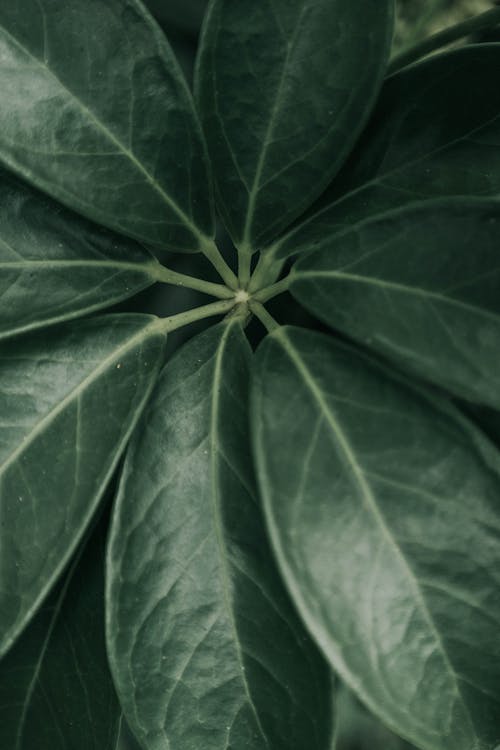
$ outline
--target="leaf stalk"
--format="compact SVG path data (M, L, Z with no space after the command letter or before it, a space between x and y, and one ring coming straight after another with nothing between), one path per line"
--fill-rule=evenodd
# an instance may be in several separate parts
M245 290L248 288L251 276L251 269L252 253L245 247L238 248L238 276L240 287Z
M285 262L284 260L276 260L270 251L261 254L248 288L250 293L256 292L273 284L279 276Z
M223 300L203 306L197 307L181 313L157 320L156 325L161 332L166 334L200 320L207 318L225 314L231 311L237 303L233 295L233 299Z
M272 316L261 303L254 300L250 300L249 307L251 311L260 321L264 326L269 334L281 327L280 325Z
M215 268L225 283L230 289L235 290L239 289L239 284L238 279L224 259L217 246L213 240L208 240L201 245L201 250L205 256Z
M234 298L234 290L229 289L227 286L210 282L174 271L164 266L161 266L156 270L155 277L159 282L188 288L199 291L213 297L224 299L230 299Z
M291 278L290 274L276 283L262 289L254 294L252 298L257 302L264 303L277 296L289 290Z

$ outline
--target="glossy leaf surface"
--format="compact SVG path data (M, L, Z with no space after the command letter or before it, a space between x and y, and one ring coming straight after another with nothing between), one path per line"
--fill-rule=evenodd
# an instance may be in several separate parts
M8 649L32 616L69 558L90 520L123 448L151 390L161 362L164 336L158 332L155 318L142 315L119 315L81 321L47 331L44 336L22 337L3 343L0 352L0 503L2 516L0 528L0 654Z
M175 750L242 748L249 750L323 750L329 746L330 674L295 614L280 581L267 542L254 485L247 422L247 393L251 352L238 321L218 325L191 340L165 368L143 420L144 431L131 443L116 506L108 560L108 647L112 669L126 717L145 750Z
M433 401L364 356L320 333L286 327L269 336L257 353L257 372L252 409L255 453L269 531L284 576L303 617L328 658L351 688L394 730L425 750L492 750L500 741L500 642L498 636L500 617L500 456L488 441L445 402Z
M16 645L0 664L0 747L12 750L116 750L117 731L121 713L107 664L104 633L104 535L99 531L95 538L88 544L82 557L78 555L65 580L42 608Z
M272 239L305 209L319 194L340 167L366 120L385 69L392 30L392 0L273 0L272 4L246 0L215 0L209 7L197 73L196 95L216 176L220 211L237 246L255 251Z
M419 201L450 196L489 197L500 200L500 89L498 82L500 75L500 44L471 46L435 57L407 69L389 78L383 87L374 115L342 174L321 199L321 210L294 231L277 246L276 252L281 258L299 251L328 245L333 234L340 232L365 219Z
M0 111L0 160L61 202L104 225L153 245L174 250L197 251L204 234L211 235L213 230L204 146L187 86L163 34L138 0L20 0L0 4L0 53L2 58L0 85L7 105Z
M500 208L491 204L451 202L404 209L379 220L360 225L332 241L331 246L311 254L295 266L291 291L307 309L325 322L397 361L400 365L462 397L500 408L500 370L498 364L500 345Z
M113 304L135 294L155 282L159 264L136 243L100 229L4 173L0 177L0 338L88 313Z

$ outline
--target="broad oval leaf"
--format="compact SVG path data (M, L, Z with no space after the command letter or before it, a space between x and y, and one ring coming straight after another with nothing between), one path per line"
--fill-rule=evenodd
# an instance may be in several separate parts
M116 303L131 296L154 283L158 277L159 263L136 243L105 231L69 211L5 173L0 174L0 338L79 316Z
M22 337L2 343L0 355L0 655L9 648L33 615L71 555L89 522L154 383L162 360L164 337L156 319L150 316L125 314L80 321L47 331L44 336Z
M392 32L393 0L273 0L272 4L250 0L215 0L209 7L198 64L195 91L212 161L216 168L219 208L232 238L240 248L255 251L273 239L319 195L341 166L368 116L386 66Z
M249 750L324 750L329 745L331 696L329 672L295 614L277 574L266 537L254 486L247 422L248 373L251 353L238 320L218 325L191 340L166 367L144 417L143 430L132 443L125 464L112 527L107 568L107 635L111 666L125 715L145 750L175 750L242 748Z
M397 732L425 750L492 750L500 741L500 637L500 456L488 441L444 401L433 400L362 355L326 336L303 329L285 328L268 337L258 351L253 404L253 434L260 486L273 546L288 586L307 625L326 655L347 683L382 720Z
M63 582L45 604L15 646L0 663L0 745L8 750L117 750L117 737L121 713L108 668L104 632L104 535L100 528L82 554L78 554Z
M189 91L165 37L138 0L20 0L0 4L0 83L5 103L0 112L0 161L68 206L110 228L164 249L197 251L214 232L205 150Z
M323 321L395 360L398 364L462 397L500 408L500 370L498 364L500 345L500 206L479 202L467 204L457 201L404 209L358 226L338 237L331 245L304 258L294 268L291 287L292 294L311 312Z
M486 44L467 47L435 57L404 70L388 79L383 88L372 120L339 178L321 199L318 211L276 244L273 253L282 258L298 252L330 245L335 235L370 217L416 202L449 196L488 197L500 199L500 58L500 44Z

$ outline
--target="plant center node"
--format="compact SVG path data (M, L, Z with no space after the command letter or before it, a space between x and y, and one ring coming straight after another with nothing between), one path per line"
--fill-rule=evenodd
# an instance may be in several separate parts
M238 304L241 303L245 304L249 302L250 297L249 293L245 290L241 289L236 292L235 296L235 300Z

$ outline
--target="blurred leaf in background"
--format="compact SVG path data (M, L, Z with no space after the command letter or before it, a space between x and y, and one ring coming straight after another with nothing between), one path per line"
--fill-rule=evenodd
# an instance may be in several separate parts
M446 28L461 22L470 17L487 11L495 5L494 0L397 0L397 9L396 24L393 47L393 54L399 53L419 42L425 38Z

